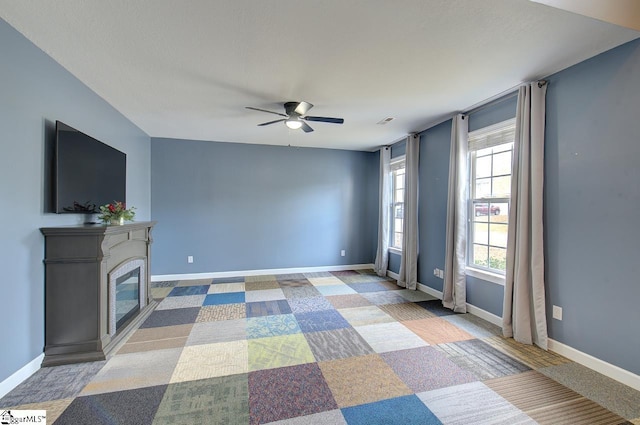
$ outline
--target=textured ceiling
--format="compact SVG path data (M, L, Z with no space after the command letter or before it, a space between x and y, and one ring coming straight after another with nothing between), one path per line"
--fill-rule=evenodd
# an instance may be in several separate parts
M209 0L56 0L0 0L0 16L151 136L173 138L363 150L371 150L394 141L529 80L545 76L640 36L640 32L526 0L316 0L312 1L254 0L213 1ZM277 116L244 109L247 105L281 112L283 102L304 100L316 105L308 114L344 118L345 124L310 123L315 130L312 134L286 128L282 123L258 128L257 123L274 120ZM386 117L396 118L384 126L375 124Z

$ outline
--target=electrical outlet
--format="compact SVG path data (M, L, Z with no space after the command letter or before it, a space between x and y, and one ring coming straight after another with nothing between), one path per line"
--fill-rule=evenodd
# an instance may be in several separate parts
M442 279L444 278L444 271L440 269L438 271L438 277Z
M345 250L341 250L340 255L341 253L342 258L343 257L346 255L346 251Z
M187 262L189 263L193 263L194 261L194 257L192 256L188 256L187 258Z
M553 304L552 311L552 317L557 320L562 321L563 312L562 307L561 307L554 305Z
M439 273L438 268L434 268L433 273L434 276L438 277L439 275Z

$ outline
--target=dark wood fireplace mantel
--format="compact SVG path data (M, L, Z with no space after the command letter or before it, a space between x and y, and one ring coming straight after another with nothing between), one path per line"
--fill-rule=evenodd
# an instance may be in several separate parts
M95 225L50 227L40 229L45 237L45 357L41 366L46 366L106 359L115 347L153 311L156 305L150 294L150 265L151 231L156 222L135 222L117 226ZM113 290L110 286L109 275L132 262L141 266L140 291L143 296L138 314L133 317L116 332L113 327Z

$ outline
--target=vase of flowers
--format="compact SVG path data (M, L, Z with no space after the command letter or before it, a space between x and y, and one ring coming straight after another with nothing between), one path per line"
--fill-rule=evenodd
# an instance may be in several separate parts
M101 214L98 218L105 224L118 225L122 225L125 221L129 221L133 220L135 213L135 206L127 209L125 203L117 200L112 203L108 204L99 207Z

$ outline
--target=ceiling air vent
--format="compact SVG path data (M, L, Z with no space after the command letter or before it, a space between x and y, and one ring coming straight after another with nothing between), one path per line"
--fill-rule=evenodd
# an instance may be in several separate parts
M376 123L379 125L385 125L394 119L393 117L388 117L383 119L380 121Z

